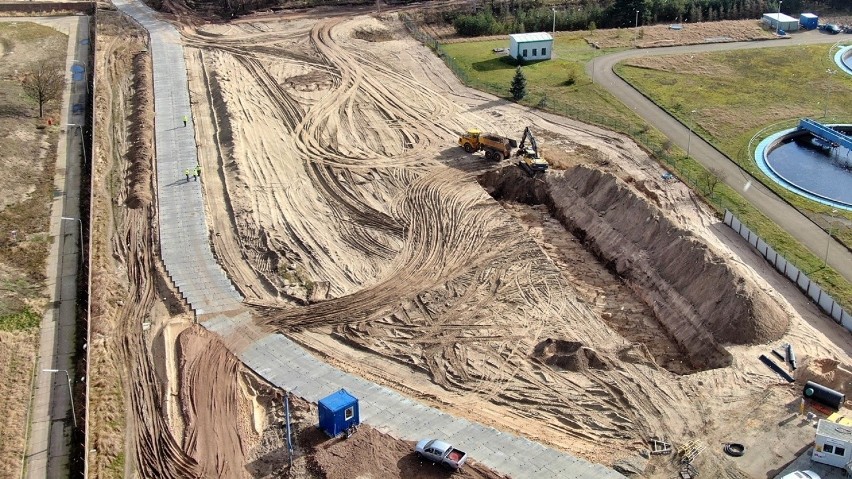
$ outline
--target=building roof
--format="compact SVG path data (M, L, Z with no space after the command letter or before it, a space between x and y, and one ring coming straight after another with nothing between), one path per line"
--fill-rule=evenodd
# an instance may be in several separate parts
M818 18L818 16L812 13L803 13L799 16L801 17L808 18Z
M765 13L762 17L768 17L781 22L798 22L798 19L793 18L782 13L781 14L777 13Z
M517 42L550 41L554 40L553 39L550 34L543 32L538 32L534 33L528 33L510 34L509 36Z
M336 411L348 406L357 401L355 397L350 394L344 389L340 389L339 391L319 400L319 403L323 406L333 411Z
M821 419L818 424L817 435L819 435L841 441L852 442L852 428L826 420Z

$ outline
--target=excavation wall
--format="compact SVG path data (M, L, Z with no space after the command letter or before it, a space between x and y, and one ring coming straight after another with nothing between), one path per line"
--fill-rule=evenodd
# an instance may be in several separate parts
M654 207L622 181L611 175L580 166L564 172L550 172L542 179L529 179L516 167L485 174L480 181L494 198L534 204L546 204L554 216L630 286L654 311L659 321L669 333L689 353L691 362L698 368L715 368L730 365L732 357L721 345L760 343L780 338L790 324L787 317L764 293L690 232L677 228Z

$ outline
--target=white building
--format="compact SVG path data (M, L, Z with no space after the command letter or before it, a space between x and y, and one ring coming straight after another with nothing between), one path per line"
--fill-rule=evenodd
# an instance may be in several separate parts
M812 461L842 468L852 462L852 427L825 420L820 420L816 431L814 451L811 457Z
M516 60L530 61L535 60L543 60L550 59L552 54L553 40L550 34L543 32L533 33L509 34L510 43L509 50L509 55Z
M786 32L795 31L799 30L799 20L788 16L782 13L765 13L762 18L762 22L770 27L774 30L782 30Z

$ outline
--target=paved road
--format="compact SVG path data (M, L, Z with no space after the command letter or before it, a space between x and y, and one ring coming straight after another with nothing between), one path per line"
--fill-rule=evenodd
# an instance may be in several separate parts
M52 27L69 35L66 62L66 86L63 96L60 119L63 123L57 151L54 185L55 191L50 220L50 236L55 239L50 249L47 264L48 291L51 303L58 306L48 310L42 319L37 370L30 412L30 433L28 437L25 465L28 478L68 477L68 453L74 420L72 414L68 384L81 378L73 369L74 338L76 321L76 299L80 244L79 206L81 143L80 129L73 125L81 125L85 118L81 113L74 113L73 105L84 105L86 100L85 76L74 79L71 70L76 63L88 69L88 48L89 16L70 16L47 18L27 18L26 20ZM78 425L82 427L82 417L77 417ZM44 372L45 368L60 372Z
M594 62L587 65L587 71L599 85L606 89L645 120L665 134L674 143L686 151L688 141L690 155L706 167L721 170L724 183L737 191L766 215L819 257L824 257L827 241L827 233L797 210L784 201L704 140L691 134L688 128L618 77L612 70L615 64L629 58L652 56L760 48L774 48L798 45L836 43L839 38L814 31L795 34L791 39L764 41L712 44L633 50L628 50L596 58ZM852 282L852 254L841 244L832 239L828 257L828 264L848 280ZM750 182L751 186L747 191L743 187Z
M180 35L170 24L158 20L150 9L137 0L114 0L116 7L137 20L150 34L154 76L156 123L157 175L160 216L160 236L165 266L169 274L203 326L220 335L225 343L247 366L272 383L313 403L343 387L358 396L362 421L397 438L412 440L430 436L450 439L468 452L472 458L501 473L519 478L616 479L624 477L614 471L519 437L468 421L420 404L396 392L343 372L322 362L282 335L266 333L256 326L249 311L241 306L240 298L212 255L209 243L200 181L185 181L183 170L198 163L191 119L185 128L181 118L190 111L186 69Z

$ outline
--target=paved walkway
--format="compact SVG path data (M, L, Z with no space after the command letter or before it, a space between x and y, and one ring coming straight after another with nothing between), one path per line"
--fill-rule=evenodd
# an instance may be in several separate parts
M198 166L193 123L190 107L185 63L180 35L171 24L157 20L150 9L138 2L124 0L114 2L122 11L136 19L149 32L153 62L153 77L155 92L155 135L157 158L157 186L159 201L160 238L162 255L170 277L198 316L241 308L241 297L214 258L210 247L200 180L187 179L185 172Z
M55 239L50 249L47 261L46 274L50 301L56 306L46 311L42 320L36 376L30 412L30 432L28 436L25 466L28 478L62 477L68 476L69 448L74 420L71 407L69 385L81 378L73 369L74 340L76 320L76 300L81 228L79 209L81 142L80 126L85 119L84 110L73 105L85 106L86 96L85 75L72 75L72 66L81 65L87 70L89 17L85 16L29 18L25 20L52 27L68 35L68 41L65 70L67 83L63 95L60 117L62 133L59 137L54 182L55 193L50 216L50 237ZM25 21L21 17L13 21Z
M282 335L264 333L255 326L249 312L240 306L241 299L210 252L200 182L186 182L182 171L197 164L192 122L184 128L182 118L190 112L186 71L180 36L171 25L155 19L150 9L133 0L115 0L115 5L122 11L132 16L150 32L155 86L157 166L160 207L161 240L165 264L169 274L198 316L207 319L201 324L222 336L225 342L246 365L274 384L313 403L343 387L359 398L362 421L397 438L415 440L425 437L437 437L449 439L469 453L472 458L501 473L518 478L606 479L624 477L610 469L584 461L525 439L446 414L411 400L393 391L340 371L318 360Z

